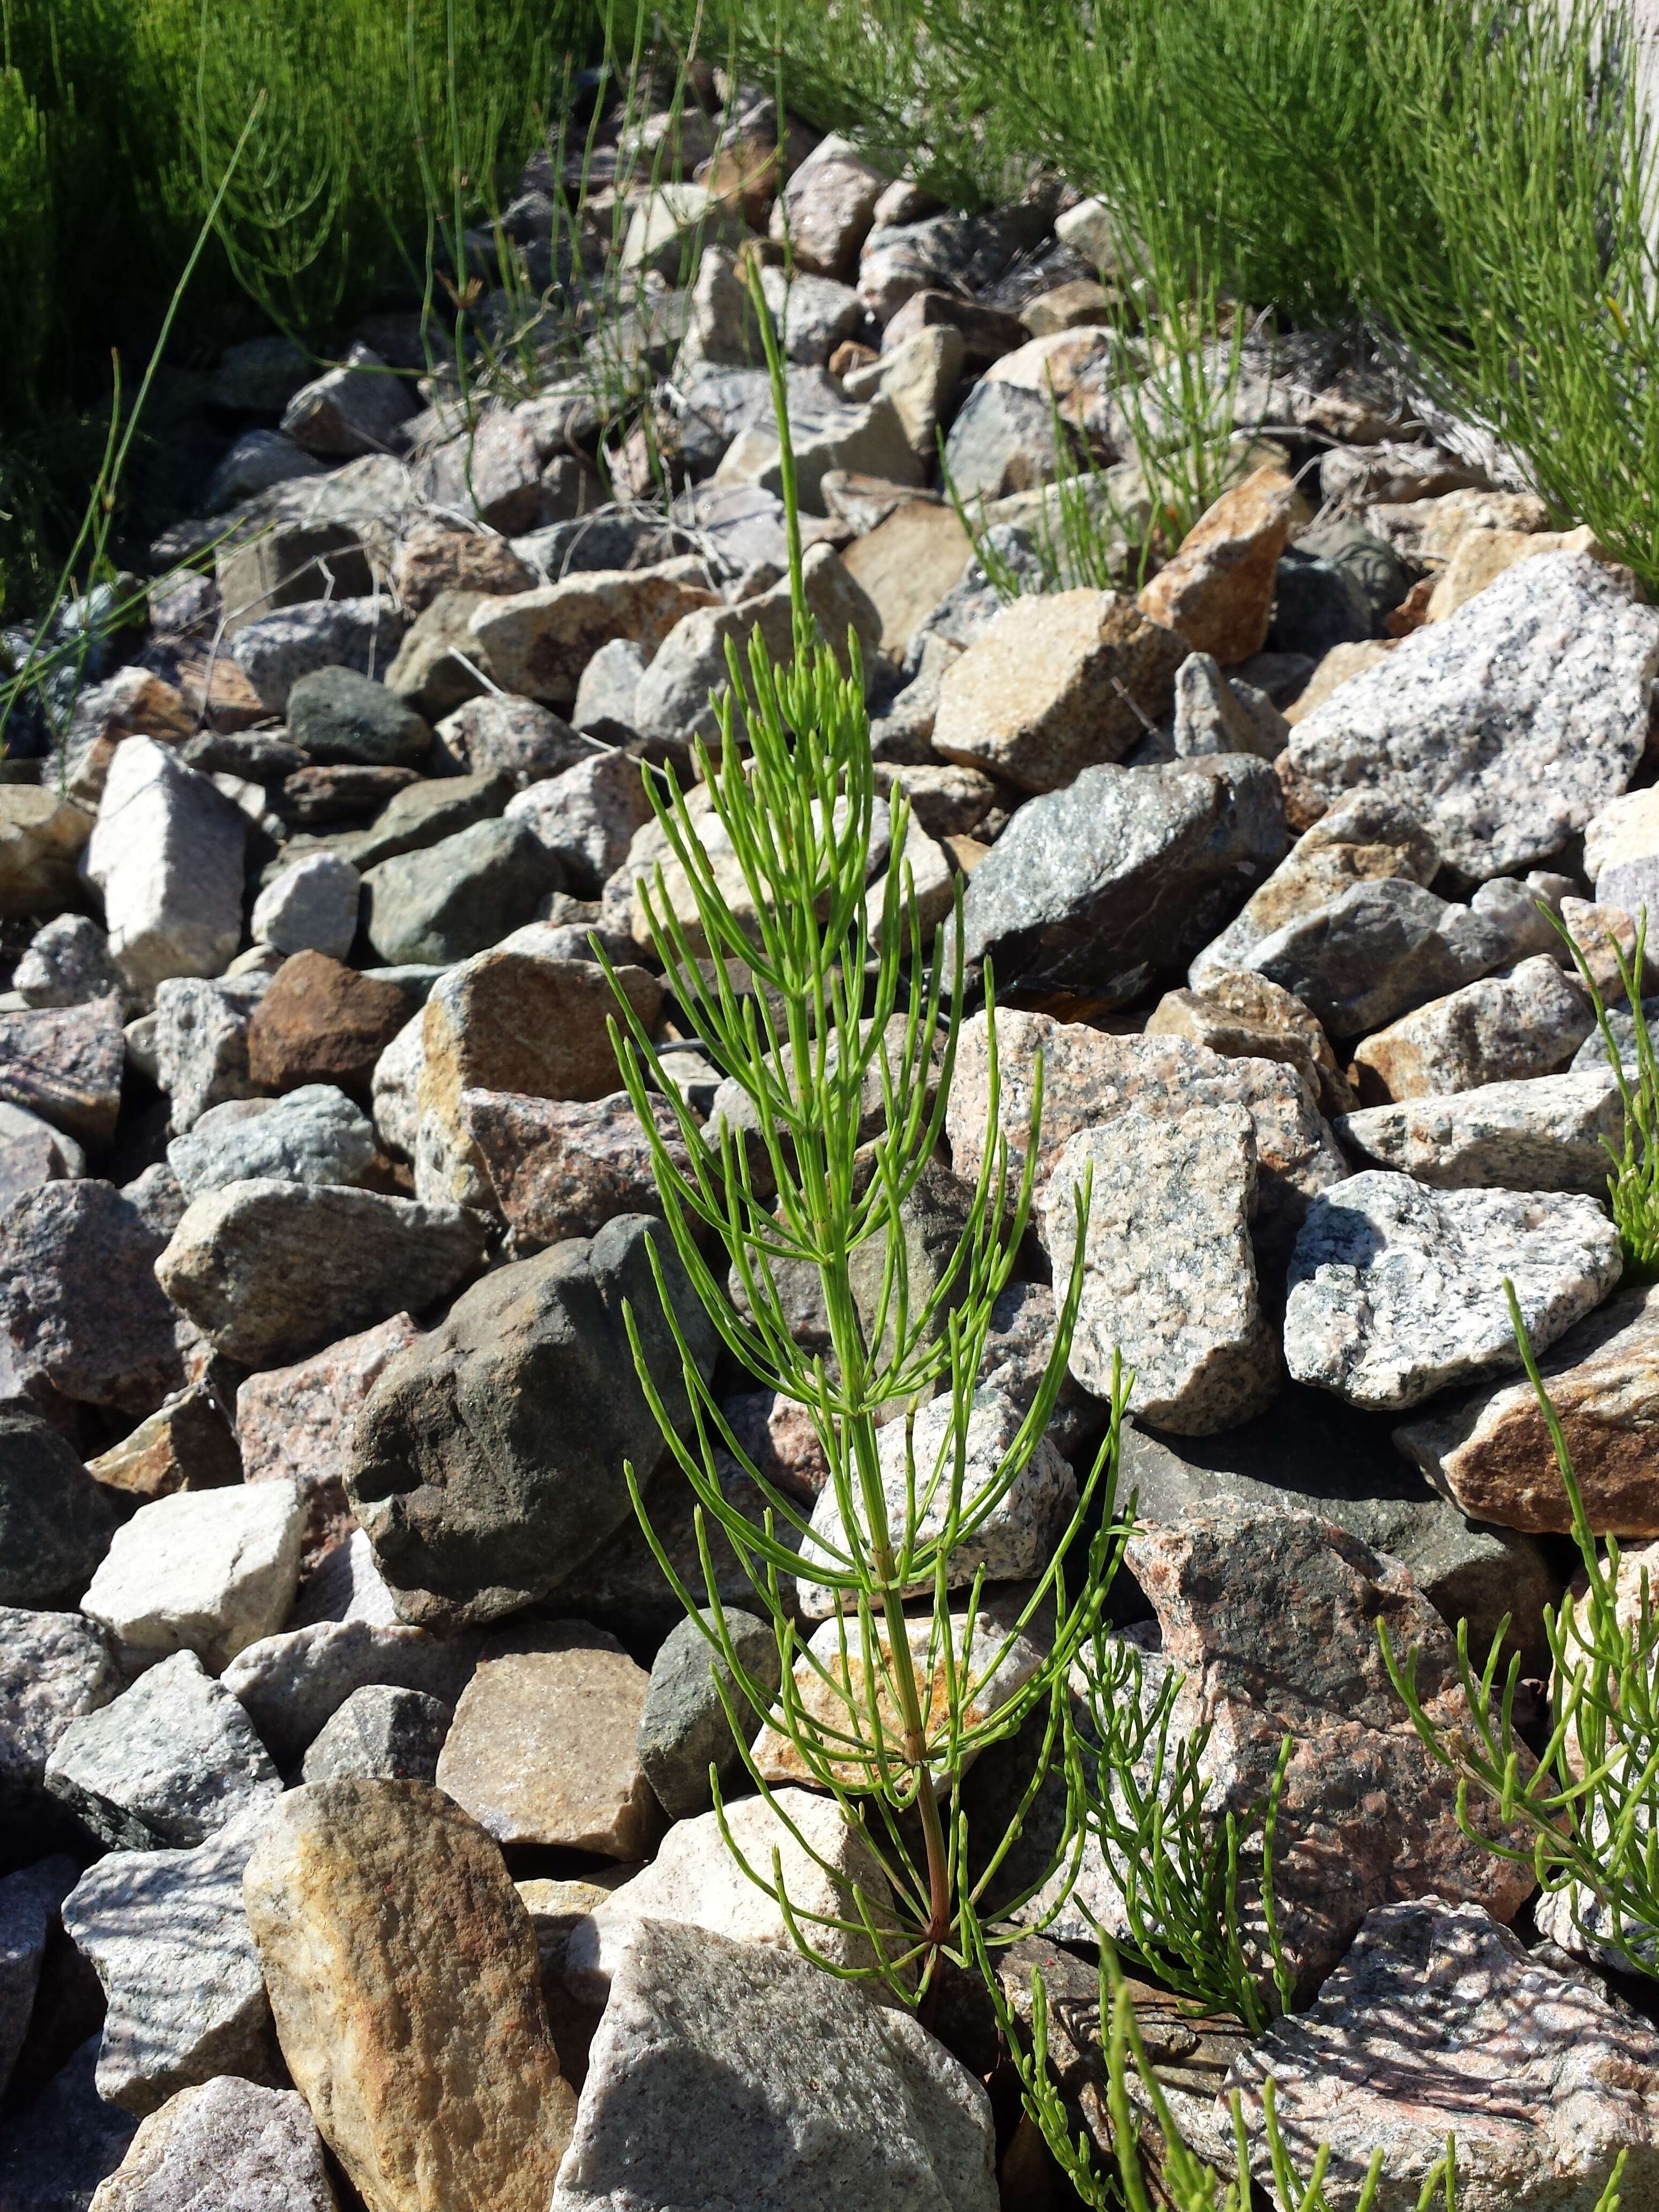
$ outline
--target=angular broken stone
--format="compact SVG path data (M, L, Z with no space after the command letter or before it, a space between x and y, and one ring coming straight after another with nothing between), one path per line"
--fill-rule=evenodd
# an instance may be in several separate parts
M1169 562L1141 592L1138 604L1152 620L1181 634L1194 651L1209 653L1223 666L1236 665L1260 650L1265 641L1273 600L1276 568L1299 509L1305 515L1293 482L1277 469L1261 466L1224 494L1202 514Z
M118 1110L125 1051L119 1001L107 997L70 1006L0 1013L0 1100L37 1115L85 1145L101 1146L112 1135Z
M306 1783L353 1778L410 1779L433 1784L443 1742L454 1715L453 1705L420 1692L387 1685L366 1685L353 1692L334 1713L307 1750L301 1771Z
M1224 970L1207 977L1203 988L1167 992L1148 1019L1143 1035L1177 1036L1230 1058L1267 1058L1297 1068L1327 1113L1344 1112L1355 1102L1322 1025L1297 997L1267 978L1246 972Z
M387 1364L420 1334L410 1316L400 1312L368 1330L342 1339L303 1361L248 1376L239 1386L236 1399L236 1430L245 1479L249 1483L288 1480L298 1486L303 1515L302 1562L307 1568L355 1526L343 1488L350 1429L362 1402Z
M426 1206L353 1188L293 1183L265 1178L236 1182L194 1200L155 1267L167 1293L222 1352L254 1368L291 1362L408 1307L420 1310L450 1294L475 1268L483 1252L483 1226L459 1207Z
M460 1100L465 1128L483 1163L489 1187L514 1234L515 1248L524 1253L569 1237L591 1236L618 1214L658 1210L651 1148L625 1091L591 1103L543 1099L482 1091L466 1091ZM665 1101L652 1103L655 1130L682 1170L690 1173L690 1163L673 1110Z
M127 986L111 957L106 934L85 915L64 913L39 930L14 970L13 987L31 1007L69 1006L108 997L124 998Z
M216 978L169 977L156 988L152 1034L157 1084L169 1097L168 1128L176 1134L188 1131L203 1115L220 1104L252 1098L262 1087L249 1070L249 1035L252 1023L271 980L263 974Z
M303 2100L295 2091L267 2088L227 2075L177 2094L142 2123L119 2167L99 2185L88 2212L185 2212L216 2193L243 2212L337 2212L337 2200L324 2158L322 2142Z
M898 1935L890 1884L875 1856L833 1800L808 1790L786 1786L771 1795L739 1797L723 1806L724 1826L736 1850L726 1844L721 1814L712 1811L675 1823L650 1864L575 1923L566 1945L561 1978L572 1997L603 2007L619 1965L644 1920L667 1921L714 1931L732 1940L787 1952L794 1947L778 1896L750 1878L736 1853L753 1873L774 1883L773 1853L781 1860L782 1897L803 1929L810 1914L854 1924L816 1927L813 1944L835 1965L852 1970L877 1965L877 1946L860 1926L863 1915L890 1940Z
M1084 769L1121 758L1148 726L1169 720L1176 673L1188 654L1185 641L1115 593L1078 590L1015 599L946 672L941 689L933 742L939 754L1037 793L1062 789Z
M308 1184L356 1185L365 1180L377 1156L374 1133L367 1115L337 1089L321 1085L302 1086L277 1099L231 1101L210 1109L168 1146L167 1162L188 1201L235 1183L264 1178Z
M72 1721L46 1764L46 1787L106 1845L116 1850L188 1849L205 1841L255 1804L281 1795L282 1781L238 1700L206 1674L194 1651L180 1650L150 1668L112 1704Z
M361 881L356 867L337 854L311 854L272 879L256 902L251 921L252 939L289 955L308 948L342 960L347 957L356 933Z
M404 1620L483 1623L554 1590L633 1516L620 1465L630 1459L647 1486L666 1457L661 1433L637 1382L621 1305L630 1303L643 1351L671 1419L688 1418L679 1353L664 1322L646 1243L652 1237L684 1340L698 1364L712 1364L717 1339L660 1224L638 1215L617 1217L592 1240L573 1239L489 1275L455 1301L446 1320L389 1364L358 1418L347 1492Z
M526 1633L482 1660L460 1698L438 1763L437 1784L503 1844L557 1846L628 1861L644 1857L650 1839L655 1806L640 1761L636 1738L649 1677L607 1636L576 1623Z
M877 2005L864 1990L830 1978L803 1958L701 1929L646 1920L622 1963L592 2049L574 2130L552 2197L552 2212L646 2212L667 2203L763 2203L769 2195L796 2212L841 2212L854 2203L873 2212L995 2212L994 2139L989 2100L979 2082L906 2011ZM716 2112L705 2102L710 2079L724 2083L727 2101ZM812 2082L810 2134L802 2135L802 2081ZM690 2111L707 2112L707 2124L687 2130Z
M122 1688L111 1639L103 1626L78 1613L0 1607L0 1814L20 1839L52 1826L56 1809L44 1790L46 1768L52 1751L73 1721L108 1704ZM48 1834L39 1838L43 1851L55 1840Z
M262 1088L280 1091L319 1083L334 1083L354 1097L367 1099L379 1058L410 1019L411 1000L406 990L372 975L360 973L313 951L287 959L261 1000L248 1031L248 1063L252 1080Z
M282 417L281 432L303 450L331 459L388 453L400 428L416 409L408 382L368 345L354 343L343 364L303 385L290 396Z
M1142 770L1107 765L1085 769L1069 786L1021 807L969 880L963 904L965 957L973 961L993 954L1000 982L1085 994L1103 1010L1134 1000L1153 979L1176 972L1246 892L1282 858L1287 843L1280 787L1269 765L1252 757L1221 754Z
M154 1655L192 1650L216 1674L244 1646L280 1629L293 1602L299 1570L300 1508L294 1486L270 1484L174 1494L147 1504L118 1529L83 1599L83 1609L132 1651Z
M1643 750L1649 685L1659 662L1659 611L1637 604L1615 574L1584 553L1556 552L1519 563L1447 619L1406 637L1381 665L1353 678L1295 726L1289 750L1293 769L1330 802L1361 781L1415 811L1432 834L1448 866L1474 882L1547 860L1627 784Z
M173 1395L117 1445L88 1462L88 1470L104 1488L143 1502L181 1491L221 1488L242 1480L241 1458L225 1409L213 1384L204 1381Z
M478 1637L467 1635L439 1637L418 1628L355 1617L315 1621L264 1638L244 1648L228 1665L221 1679L245 1706L262 1741L285 1765L296 1762L353 1693L368 1686L413 1690L453 1706L476 1666L483 1644Z
M981 1570L989 1582L1029 1580L1045 1569L1076 1508L1078 1492L1072 1469L1045 1436L992 1511L953 1549L946 1564L946 1587L963 1587ZM915 1486L917 1539L937 1539L952 1507L956 1446L949 1395L930 1401L910 1419L890 1420L880 1431L878 1457L889 1524L895 1534L906 1526L910 1470ZM994 1481L1020 1430L1026 1410L999 1389L986 1388L975 1392L963 1441L965 1455L960 1500L964 1505ZM851 1559L845 1523L833 1485L821 1490L801 1550L798 1588L802 1613L811 1620L842 1610L842 1593L812 1580L814 1561L845 1571ZM860 1527L860 1548L867 1547L870 1531ZM926 1586L917 1585L908 1594L926 1595Z
M1600 1535L1659 1536L1659 1487L1652 1450L1659 1419L1659 1288L1627 1289L1563 1335L1539 1360L1540 1375L1559 1419L1590 1528ZM1395 1428L1395 1446L1431 1482L1474 1518L1524 1531L1567 1532L1572 1517L1548 1430L1528 1380L1475 1390L1446 1407Z
M448 964L484 951L513 927L532 919L540 901L563 885L561 866L526 823L497 818L479 821L427 847L404 852L370 866L364 877L365 927L379 957L388 963L422 963Z
M720 1692L731 1699L746 1745L763 1717L753 1709L718 1647L711 1642L702 1624L713 1619L706 1611L701 1618L685 1618L670 1632L654 1657L637 1731L641 1763L655 1796L672 1820L680 1822L707 1811L711 1804L710 1767L728 1781L741 1765L740 1749ZM772 1626L750 1613L732 1607L724 1612L724 1628L744 1671L770 1698L780 1686L781 1662Z
M1278 2118L1293 2168L1305 2175L1322 2147L1329 2146L1326 2187L1342 2203L1363 2183L1374 2151L1382 2151L1381 2203L1411 2203L1455 2136L1458 2205L1480 2209L1596 2201L1625 2152L1620 2201L1637 2204L1659 2187L1659 2034L1629 2008L1609 1999L1590 1978L1566 1977L1533 1956L1478 1903L1451 1903L1427 1895L1375 1908L1308 2010L1283 2017L1230 2069L1224 2091L1241 2089L1261 2179L1270 2179L1261 2122L1263 2081L1274 2080Z
M1489 1084L1518 1082L1564 1069L1596 1025L1587 993L1548 956L1538 955L1518 963L1508 974L1485 978L1423 1006L1364 1040L1355 1049L1356 1082L1366 1103L1465 1092Z
M0 1209L44 1182L76 1179L86 1173L86 1158L79 1144L34 1114L0 1100Z
M69 1443L45 1422L24 1413L0 1413L0 1605L33 1607L77 1599L108 1547L114 1524L108 1501Z
M1230 1059L1171 1036L1121 1036L1037 1013L1000 1008L996 1015L1000 1128L1008 1143L1012 1170L1023 1161L1029 1136L1036 1054L1043 1054L1043 1090L1037 1182L1038 1199L1064 1146L1079 1131L1108 1125L1126 1110L1179 1117L1191 1107L1227 1103L1243 1107L1252 1121L1258 1174L1258 1206L1253 1229L1266 1266L1283 1267L1311 1198L1344 1178L1345 1163L1320 1115L1312 1093L1296 1068L1270 1060ZM957 1173L971 1182L981 1174L987 1134L989 1085L988 1026L983 1013L965 1022L958 1042L946 1127Z
M1075 1194L1091 1178L1083 1291L1068 1362L1073 1376L1097 1398L1111 1399L1115 1357L1135 1373L1134 1404L1146 1419L1176 1433L1210 1434L1261 1413L1276 1393L1279 1379L1276 1346L1260 1303L1249 1228L1255 1196L1255 1136L1250 1116L1237 1104L1189 1104L1178 1117L1130 1110L1071 1138L1053 1164L1042 1200L1042 1232L1060 1283L1068 1281L1077 1239Z
M244 1877L247 1919L268 1986L284 2059L331 2148L365 2202L386 2212L435 2212L463 2203L507 2212L544 2212L574 2115L574 2097L562 2076L541 1992L535 1932L491 1838L440 1791L415 1781L355 1780L316 1783L289 1794L270 1816Z
M96 2075L100 2096L142 2118L180 2090L227 2074L273 2087L283 2079L264 1984L241 1900L243 1869L273 1807L261 1803L191 1850L116 1851L94 1863L64 1903L65 1929L90 1960L109 1999Z
M134 990L148 993L169 975L219 975L236 953L241 933L245 817L208 779L185 766L173 749L150 738L130 738L117 748L85 858L88 874L102 892L112 957Z
M678 622L696 609L718 604L717 594L699 583L649 571L586 571L525 592L483 599L471 615L468 629L476 650L501 689L562 709L574 704L582 670L600 647L617 638L632 639L651 659Z
M52 788L8 784L0 798L0 910L9 915L52 915L76 900L78 890L77 863L93 828L93 817Z
M1511 1279L1530 1340L1540 1354L1615 1288L1624 1267L1617 1234L1595 1201L1582 1195L1425 1188L1403 1176L1368 1170L1316 1200L1309 1208L1291 1263L1285 1330L1285 1358L1293 1378L1334 1391L1352 1404L1377 1411L1405 1410L1448 1387L1511 1371L1520 1365L1503 1285Z
M1613 1162L1608 1147L1621 1145L1625 1118L1621 1094L1606 1068L1490 1084L1466 1092L1410 1098L1340 1115L1334 1125L1340 1139L1365 1163L1402 1170L1419 1182L1437 1188L1498 1188L1514 1190L1571 1191L1598 1197L1606 1192Z

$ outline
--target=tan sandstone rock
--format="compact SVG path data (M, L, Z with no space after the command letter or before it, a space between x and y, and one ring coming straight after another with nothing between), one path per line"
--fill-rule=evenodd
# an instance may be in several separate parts
M1194 650L1210 653L1224 666L1239 662L1262 648L1273 599L1276 568L1298 511L1305 512L1292 481L1279 470L1261 466L1217 501L1199 520L1169 563L1140 592L1139 605L1152 619L1178 631Z

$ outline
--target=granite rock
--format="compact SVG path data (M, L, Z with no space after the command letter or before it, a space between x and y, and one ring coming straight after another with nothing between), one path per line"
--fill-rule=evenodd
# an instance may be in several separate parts
M1446 1388L1513 1371L1519 1364L1503 1283L1512 1279L1531 1343L1540 1355L1617 1286L1623 1263L1616 1233L1595 1201L1579 1195L1426 1188L1404 1176L1366 1170L1310 1205L1291 1260L1285 1329L1285 1358L1293 1378L1334 1391L1352 1404L1378 1411L1407 1410Z
M86 1173L86 1159L80 1146L42 1119L20 1107L0 1102L0 1210L44 1182L78 1179Z
M1407 637L1380 666L1357 676L1296 726L1289 747L1292 768L1330 802L1361 782L1416 811L1435 836L1446 865L1473 882L1540 863L1555 853L1628 782L1644 748L1649 684L1659 663L1659 612L1637 604L1613 573L1585 554L1557 552L1517 564L1447 619Z
M256 616L237 629L228 645L231 659L246 678L259 703L273 714L285 712L292 689L303 678L326 670L346 669L371 680L384 674L389 684L404 640L405 617L385 596L313 599Z
M1140 593L1139 605L1152 620L1179 633L1194 651L1211 653L1222 666L1235 665L1261 649L1273 600L1276 568L1301 503L1293 482L1276 468L1261 467L1228 490L1203 514L1171 558Z
M469 630L474 650L501 689L562 710L574 705L583 670L600 648L617 637L634 641L650 660L680 621L696 609L717 605L717 595L702 584L668 574L621 569L581 573L512 597L483 599L470 616Z
M168 1146L167 1162L188 1201L236 1182L264 1179L311 1184L358 1185L368 1179L377 1156L374 1129L366 1115L341 1091L327 1085L313 1085L291 1091L278 1099L252 1098L212 1106Z
M55 1812L45 1792L45 1769L53 1749L74 1719L106 1705L122 1687L110 1638L101 1626L77 1613L0 1607L0 1810L21 1846L25 1838L37 1838L41 1850L50 1849Z
M655 1655L639 1721L637 1743L641 1767L657 1800L672 1821L684 1822L708 1811L711 1802L709 1771L712 1765L726 1784L741 1770L741 1753L720 1694L722 1685L750 1741L764 1716L751 1707L721 1652L696 1620L686 1619L672 1630ZM769 1698L778 1690L781 1666L771 1624L734 1607L724 1611L724 1626L743 1668Z
M215 978L174 977L165 980L156 989L152 1038L157 1084L169 1097L168 1127L176 1135L189 1130L202 1115L218 1104L257 1097L261 1088L249 1067L249 1038L253 1018L271 980L262 974Z
M100 1147L112 1135L118 1110L125 1050L118 1000L108 997L67 1008L0 1012L0 1100L41 1118L82 1144Z
M313 1784L289 1794L272 1816L247 1866L243 1891L285 2061L323 2136L371 2212L436 2212L461 2203L480 2212L544 2212L574 2115L574 2098L562 2076L541 1993L534 1931L491 1839L438 1790L418 1782L355 1779Z
M325 2161L321 2142L302 2098L293 2091L273 2089L226 2075L179 2092L142 2122L118 2168L100 2184L88 2212L191 2212L216 2200L236 2206L238 2212L337 2212L337 2203Z
M357 343L350 347L345 363L301 386L289 398L282 416L281 431L303 450L331 459L389 452L400 428L416 409L406 382L373 349Z
M93 827L92 815L54 790L41 786L7 785L0 787L0 911L9 915L51 915L76 902L79 894L78 863Z
M227 1668L222 1680L242 1703L273 1755L287 1765L295 1765L352 1694L368 1686L413 1690L453 1706L477 1665L482 1644L477 1636L438 1637L421 1629L359 1616L340 1620L320 1620L287 1630L246 1646Z
M550 1100L483 1091L466 1091L459 1101L466 1133L483 1164L489 1189L513 1232L514 1249L523 1254L570 1237L591 1237L617 1215L659 1211L650 1146L625 1091L592 1102ZM652 1101L653 1118L658 1134L684 1172L690 1170L674 1111L666 1101Z
M1624 1111L1617 1085L1606 1066L1515 1082L1496 1082L1468 1092L1418 1097L1343 1115L1334 1125L1341 1141L1365 1164L1401 1170L1419 1182L1437 1188L1496 1188L1520 1191L1571 1191L1598 1197L1606 1194L1612 1162L1607 1147L1622 1145Z
M1566 975L1552 957L1540 954L1522 961L1506 974L1484 978L1422 1006L1363 1040L1355 1051L1355 1080L1364 1103L1454 1095L1495 1084L1513 1085L1565 1069L1596 1024L1588 996L1577 977Z
M108 1553L87 1590L82 1608L104 1625L128 1651L154 1657L191 1650L216 1674L240 1649L283 1626L297 1587L301 1521L297 1492L291 1484L270 1484L174 1494L148 1503L117 1531Z
M305 1756L301 1776L306 1784L362 1778L434 1783L440 1754L453 1716L453 1708L444 1701L417 1691L388 1685L365 1685L344 1700L313 1741Z
M190 1849L220 1832L241 1814L281 1794L281 1779L238 1700L205 1672L194 1651L185 1649L149 1668L132 1687L111 1704L71 1722L46 1764L46 1789L78 1815L94 1836L112 1850Z
M428 1206L340 1185L301 1184L264 1178L237 1182L194 1199L155 1267L158 1281L219 1351L254 1368L292 1362L409 1307L417 1311L448 1296L475 1271L483 1252L483 1226L457 1206Z
M149 738L130 738L117 748L86 854L87 873L102 893L112 957L132 989L146 993L167 976L220 975L234 955L240 938L246 820L207 778L185 766L170 747Z
M172 1395L118 1443L88 1462L88 1471L103 1488L141 1502L179 1492L220 1488L239 1483L242 1478L241 1457L223 1401L214 1382L204 1379Z
M248 1029L247 1050L251 1079L264 1089L282 1091L314 1084L335 1084L353 1096L366 1100L379 1058L411 1018L411 1000L406 990L369 974L359 973L319 952L307 951L288 958L260 1000Z
M27 1608L48 1607L57 1601L77 1601L108 1547L115 1523L109 1503L69 1443L46 1423L25 1413L0 1413L0 1605Z
M12 986L30 1007L58 1007L81 1005L101 999L123 997L127 987L111 955L106 934L86 915L65 913L46 923L36 933L14 971Z
M641 762L623 751L598 751L550 777L537 781L507 803L506 819L526 823L558 863L570 891L580 896L594 896L626 859L632 836L653 816Z
M311 949L343 961L349 954L356 933L361 880L356 867L338 854L315 854L302 859L270 881L256 902L251 924L254 943L268 945L285 955Z

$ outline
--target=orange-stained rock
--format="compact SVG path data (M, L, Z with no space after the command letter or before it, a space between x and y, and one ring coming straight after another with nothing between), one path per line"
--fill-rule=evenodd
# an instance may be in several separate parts
M1216 501L1199 520L1169 563L1141 592L1138 605L1154 620L1180 632L1194 650L1209 652L1223 665L1232 665L1262 649L1274 595L1276 568L1301 503L1295 485L1281 471L1262 466Z
M367 1097L378 1058L411 1016L411 1002L404 992L312 950L287 959L260 1002L247 1034L252 1079L262 1087L282 1091L315 1083L332 1083L358 1097Z

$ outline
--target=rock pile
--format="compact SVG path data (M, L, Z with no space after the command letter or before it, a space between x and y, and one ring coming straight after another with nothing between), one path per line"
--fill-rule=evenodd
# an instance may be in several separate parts
M883 799L907 793L926 920L961 892L968 985L994 969L1001 1125L1018 1162L1043 1062L1036 1205L966 1440L994 1464L1030 1405L1078 1241L1075 1190L1092 1177L1070 1375L1048 1436L956 1564L988 1620L1051 1558L1108 1419L1115 1353L1133 1371L1128 1558L1150 1680L1180 1673L1218 1803L1259 1797L1288 1730L1279 1840L1286 1942L1304 2009L1257 2039L1216 2027L1209 2073L1168 2060L1183 2124L1221 2148L1225 2090L1278 2081L1299 2152L1328 2139L1333 2186L1384 2146L1389 2188L1414 2193L1449 2125L1472 2191L1465 2207L1589 2203L1628 2152L1624 2202L1659 2203L1659 2054L1559 1911L1545 1946L1526 1919L1530 1866L1484 1852L1380 1665L1382 1614L1435 1711L1461 1711L1452 1632L1509 1635L1535 1680L1567 1523L1548 1435L1522 1375L1501 1285L1513 1281L1600 1534L1659 1536L1654 1291L1621 1285L1605 1147L1623 1131L1587 995L1548 917L1563 918L1613 991L1659 859L1650 787L1659 610L1539 501L1480 483L1419 434L1388 379L1317 334L1273 367L1271 441L1242 383L1235 465L1139 590L1041 582L1055 479L1085 448L1126 486L1137 465L1113 380L1101 209L1041 180L1018 204L969 217L734 92L742 184L689 129L667 177L634 195L622 232L621 338L659 375L647 403L669 496L637 490L638 437L612 437L581 361L467 420L439 380L392 374L414 318L380 319L319 378L278 340L232 349L210 386L216 477L155 551L149 628L86 690L61 758L9 763L0 786L0 2207L651 2212L665 2205L991 2211L1007 2080L947 2007L931 2028L799 1957L777 1907L733 1867L780 1851L838 1964L864 1964L887 1877L775 1728L754 1745L776 1807L750 1792L702 1632L680 1610L635 1522L623 1464L696 1582L690 1497L635 1369L625 1309L672 1417L694 1363L754 1467L800 1502L810 1524L791 1601L821 1656L838 1630L814 1569L844 1538L817 1439L725 1352L665 1237L648 1155L613 1057L606 975L664 1048L670 1079L701 1120L720 1115L720 1073L664 988L641 881L664 863L664 896L696 927L649 779L690 775L728 654L789 647L779 449L742 280L744 256L783 319L809 599L827 639L857 638ZM915 1273L938 1265L989 1142L989 1019L968 1021L949 1098L946 1155L911 1201ZM1043 1956L1058 1988L1122 1901L1086 1864ZM1001 600L937 478L934 431L1027 591ZM1055 2060L1086 2119L1098 2033L1069 2012ZM545 252L545 159L526 177L510 234ZM780 1679L769 1630L728 1614L743 1662L769 1691ZM890 1425L881 1479L902 1498L906 1425ZM696 792L716 875L748 894Z

